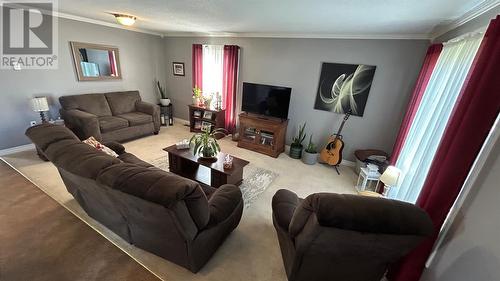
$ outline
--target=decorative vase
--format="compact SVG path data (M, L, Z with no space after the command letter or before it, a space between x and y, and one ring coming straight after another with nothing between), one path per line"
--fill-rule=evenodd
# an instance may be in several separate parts
M290 157L295 159L299 159L301 158L303 146L301 145L296 145L292 144L290 147L290 154L289 152Z
M211 105L212 99L205 99L204 102L204 106L207 108L211 108Z
M164 98L160 99L160 104L163 106L168 106L170 103L171 102L169 98L163 99Z
M313 165L317 163L318 153L310 153L305 150L304 150L302 154L302 162L309 165Z
M195 97L193 97L193 105L198 106L199 106L199 98Z

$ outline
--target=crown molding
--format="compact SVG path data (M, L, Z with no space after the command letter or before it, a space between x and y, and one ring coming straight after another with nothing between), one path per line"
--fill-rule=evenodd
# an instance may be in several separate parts
M433 40L454 29L457 28L470 21L497 7L500 7L500 2L497 0L485 0L468 11L461 16L445 24L440 26L438 25L435 29L430 35L430 39Z
M430 40L429 34L332 34L298 33L246 33L248 32L236 33L200 32L168 32L163 35L166 37L211 37L234 38L275 38L304 39L381 39L404 40Z
M61 18L73 20L88 23L104 26L115 28L147 34L154 35L162 37L164 36L162 33L133 27L127 27L116 23L112 23L105 21L88 18L60 12L53 12L54 16Z

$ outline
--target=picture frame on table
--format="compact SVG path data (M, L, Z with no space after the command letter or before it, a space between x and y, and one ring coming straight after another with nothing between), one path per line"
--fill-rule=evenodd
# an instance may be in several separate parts
M204 120L205 119L212 120L213 114L213 113L209 111L205 111L203 115Z
M207 131L205 130L211 131L212 124L209 122L205 122L204 120L201 125L201 130L203 131Z
M184 63L182 62L173 62L173 75L176 76L185 76L185 72Z

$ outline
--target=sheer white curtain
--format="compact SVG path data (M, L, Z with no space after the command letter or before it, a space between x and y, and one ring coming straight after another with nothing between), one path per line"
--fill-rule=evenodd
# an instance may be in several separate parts
M458 96L482 39L482 34L475 34L456 41L445 43L432 74L420 105L417 111L398 159L395 165L402 171L398 186L391 189L388 197L400 200L415 203L422 188L431 164Z
M210 94L218 92L222 94L223 72L223 55L224 45L203 45L203 90L204 96L209 96Z

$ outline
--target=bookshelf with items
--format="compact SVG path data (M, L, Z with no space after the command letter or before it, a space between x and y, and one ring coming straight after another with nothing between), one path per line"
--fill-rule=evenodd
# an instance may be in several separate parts
M225 110L218 110L210 109L203 107L193 105L189 105L189 114L190 132L200 132L204 129L208 128L209 130L213 130L217 128L224 128L225 118ZM218 136L218 138L222 138L222 136Z

